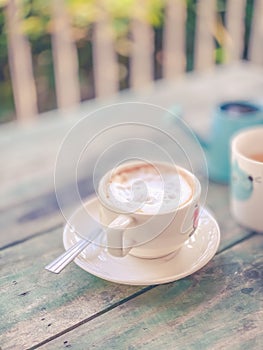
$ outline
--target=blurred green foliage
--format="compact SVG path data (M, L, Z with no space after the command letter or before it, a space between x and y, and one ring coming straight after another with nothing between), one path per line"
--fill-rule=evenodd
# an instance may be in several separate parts
M116 50L120 67L120 89L128 88L129 68L129 23L132 18L145 19L154 27L155 35L155 53L154 57L155 79L162 78L162 65L161 58L165 0L117 0L65 0L72 26L72 33L77 45L79 60L79 76L81 87L81 97L83 101L94 97L94 89L92 69L92 43L91 39L92 23L99 20L105 10L112 18L116 42ZM55 87L52 57L51 39L52 31L51 0L22 0L22 30L29 39L32 51L34 75L37 87L39 110L41 112L56 108ZM8 0L0 0L0 123L14 119L15 115L10 74L8 64L8 54L5 9L6 4ZM187 70L192 70L194 63L194 48L197 0L181 0L187 2L186 40ZM247 54L247 46L253 9L253 0L247 0L244 59ZM217 0L218 18L219 23L218 30L224 26L224 21L226 5L226 0ZM224 60L224 51L220 42L220 32L215 38L215 57L218 64Z

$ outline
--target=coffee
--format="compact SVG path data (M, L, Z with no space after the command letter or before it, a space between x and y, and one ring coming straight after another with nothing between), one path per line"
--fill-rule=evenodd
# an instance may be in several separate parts
M263 153L254 153L253 155L252 153L249 157L250 159L263 163Z
M119 168L112 173L107 185L106 194L108 199L113 206L127 211L133 211L138 213L153 214L171 211L187 202L192 198L193 192L192 187L184 172L174 166L166 164L160 164L138 163Z
M98 188L98 194L100 202L100 221L106 231L108 253L116 257L123 257L130 254L140 258L158 258L171 253L180 248L189 238L197 227L201 186L195 175L183 168L170 163L157 162L151 163L144 161L130 161L117 166L108 172L101 178Z

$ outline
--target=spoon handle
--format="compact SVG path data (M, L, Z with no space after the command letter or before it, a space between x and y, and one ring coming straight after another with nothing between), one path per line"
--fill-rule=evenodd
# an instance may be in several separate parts
M89 240L85 239L81 239L77 242L69 249L45 267L45 269L51 272L58 274L86 248L90 244L94 242L100 235L100 234L104 232L102 228L98 227L92 231L89 235ZM113 228L115 227L119 228L127 227L132 220L130 217L127 221L127 217L123 216L119 216L113 220L109 226Z
M49 271L57 274L59 273L72 261L92 242L84 239L82 239L77 242L69 249L66 251L45 267L45 269Z

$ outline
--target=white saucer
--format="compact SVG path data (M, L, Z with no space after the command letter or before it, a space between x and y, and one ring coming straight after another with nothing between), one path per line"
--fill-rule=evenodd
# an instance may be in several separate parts
M151 259L143 259L128 255L122 258L115 258L108 254L106 249L102 242L102 246L92 243L74 260L76 264L84 270L100 278L117 283L133 285L149 285L166 283L180 279L194 273L208 263L216 253L220 240L220 231L216 221L206 208L202 208L199 221L199 225L194 234L184 245L178 252L173 253L161 258ZM94 198L86 202L85 207L78 209L73 215L71 219L71 225L81 226L85 226L88 232L90 227L95 222L91 218L87 220L87 209L94 218L98 218L98 200ZM68 249L79 240L78 235L66 224L63 235L63 241L65 249Z

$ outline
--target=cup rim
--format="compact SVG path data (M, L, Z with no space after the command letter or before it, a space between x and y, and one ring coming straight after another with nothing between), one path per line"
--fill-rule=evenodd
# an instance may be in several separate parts
M172 210L161 212L154 213L136 212L137 211L131 212L127 211L118 209L115 207L110 205L101 195L101 185L102 183L112 170L112 169L107 172L101 179L99 183L97 194L100 202L104 207L119 214L133 215L145 217L146 216L153 216L157 215L159 216L164 215L168 215L178 211L186 208L189 206L199 198L201 194L201 186L200 182L196 176L192 173L186 169L176 164L172 164L167 162L157 161L151 163L170 166L176 166L176 168L185 173L191 178L195 186L195 189L192 194L192 197L184 203L182 205L178 206ZM120 167L134 164L143 163L142 161L133 161L122 164L118 167Z
M232 116L230 115L232 114L227 115L227 111L223 110L223 106L231 104L239 104L247 106L252 106L250 107L257 109L254 111L248 112L243 115L242 118L243 120L249 118L254 117L254 119L260 119L261 117L260 111L261 113L263 110L260 104L252 101L238 100L228 100L230 101L225 101L218 104L217 107L217 111L221 113L218 116L219 118L226 119L226 114L229 121L236 121L237 119L236 117Z
M234 154L238 155L241 159L251 162L253 164L259 164L263 166L263 163L254 159L250 158L239 151L237 143L241 141L240 140L249 134L259 130L261 130L263 136L263 125L259 125L257 126L251 127L243 129L234 134L231 140L231 147L232 155Z

